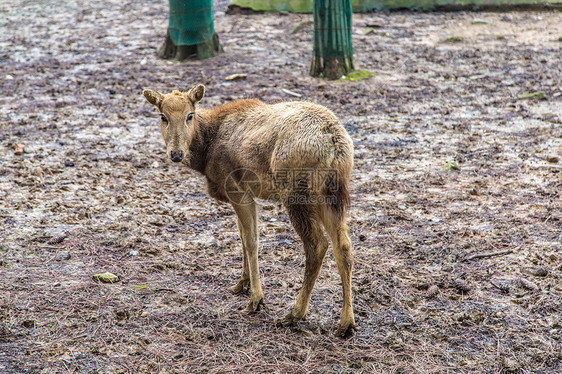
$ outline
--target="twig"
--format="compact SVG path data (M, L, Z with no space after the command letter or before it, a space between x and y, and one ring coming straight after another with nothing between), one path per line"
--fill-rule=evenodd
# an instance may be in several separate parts
M469 261L477 259L484 258L493 257L513 253L514 249L508 249L506 250L494 252L488 252L475 254L464 259L464 261Z
M299 98L303 96L302 95L296 92L283 88L280 90L286 94Z

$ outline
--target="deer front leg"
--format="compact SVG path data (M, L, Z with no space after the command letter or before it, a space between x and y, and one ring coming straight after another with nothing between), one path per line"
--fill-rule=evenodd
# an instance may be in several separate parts
M250 283L250 279L248 265L248 257L246 253L246 246L243 238L242 240L243 265L241 277L238 283L230 289L232 293L237 294L244 294L249 291ZM244 236L241 231L245 228L242 223L238 217L238 228L242 239Z
M259 271L258 258L258 242L257 219L256 203L253 200L251 203L241 204L232 204L237 215L240 229L241 241L242 239L245 260L249 277L251 294L249 304L246 310L250 313L258 311L263 303L264 298ZM244 269L241 280L242 283L244 277Z

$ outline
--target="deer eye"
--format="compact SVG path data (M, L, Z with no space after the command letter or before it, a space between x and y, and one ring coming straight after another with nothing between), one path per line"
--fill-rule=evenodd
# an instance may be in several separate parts
M168 120L164 114L160 114L162 115L160 117L162 121L167 123L168 121Z
M193 113L189 113L187 116L186 122L187 121L191 121L193 118Z

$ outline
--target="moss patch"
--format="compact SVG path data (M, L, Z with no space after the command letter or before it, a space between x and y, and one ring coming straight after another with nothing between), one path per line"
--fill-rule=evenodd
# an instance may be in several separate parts
M456 171L460 170L460 168L458 164L454 161L449 161L445 164L444 169L444 170L449 171Z
M376 75L372 72L367 70L354 70L346 75L344 78L338 79L341 81L363 81L375 76Z
M445 42L452 43L457 43L462 41L465 39L461 36L453 36L446 39L445 38Z

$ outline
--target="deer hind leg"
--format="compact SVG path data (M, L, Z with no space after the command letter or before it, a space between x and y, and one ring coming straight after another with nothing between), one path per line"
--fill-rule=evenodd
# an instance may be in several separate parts
M248 256L246 253L247 251L244 239L242 239L243 266L241 277L237 284L230 289L232 293L237 294L244 294L248 292L250 288L250 278L248 264ZM242 229L243 231L244 227L239 217L238 220L238 226L240 233L241 238L243 238Z
M305 254L305 271L303 283L299 293L294 307L291 312L278 322L283 326L293 325L298 321L304 319L307 314L312 291L321 268L329 243L324 235L320 224L317 217L315 206L307 204L287 204L288 212L292 223L296 231L301 238L303 242Z
M240 233L243 245L244 257L247 269L243 271L241 279L242 284L245 279L244 274L249 275L250 291L251 289L250 302L246 310L250 313L258 311L263 303L264 298L259 271L258 260L258 242L257 219L256 203L253 201L246 204L233 204L233 206L238 218Z
M343 289L343 306L340 323L335 335L339 337L346 337L354 334L356 327L352 305L351 284L351 277L353 266L353 258L351 242L348 233L348 227L345 222L345 216L341 216L328 205L323 205L321 212L321 219L326 230L331 238L334 250L334 254L337 266L341 277Z

